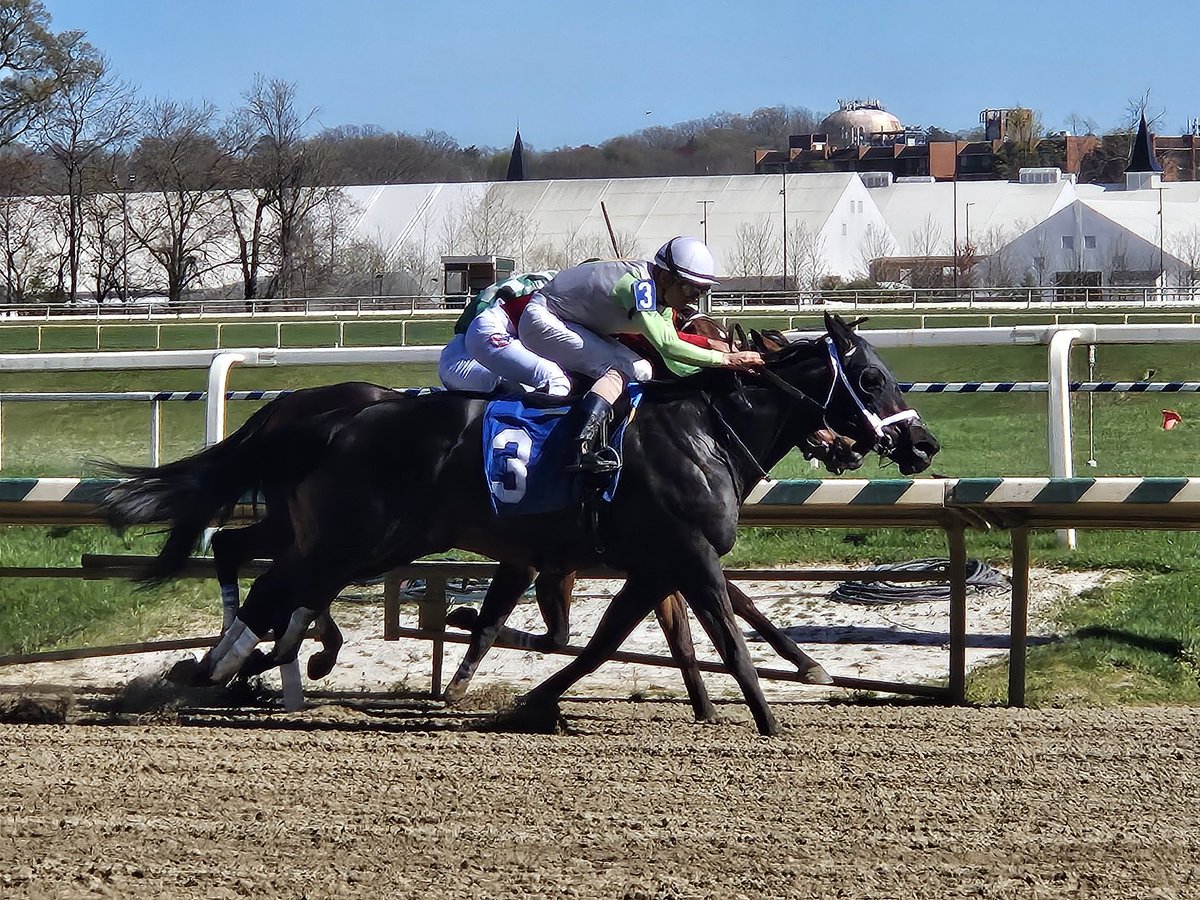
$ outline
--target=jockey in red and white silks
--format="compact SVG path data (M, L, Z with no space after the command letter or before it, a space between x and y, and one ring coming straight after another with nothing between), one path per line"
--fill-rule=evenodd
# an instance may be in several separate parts
M448 389L483 392L495 391L504 383L527 390L542 390L554 396L565 396L570 390L570 379L559 366L526 350L517 337L517 329L500 301L517 302L550 281L556 273L548 271L516 275L504 282L489 286L469 304L455 326L455 335L443 350L439 362L439 378Z

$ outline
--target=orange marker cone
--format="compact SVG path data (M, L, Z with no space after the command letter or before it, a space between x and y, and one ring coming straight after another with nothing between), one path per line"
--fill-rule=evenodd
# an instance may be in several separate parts
M1163 417L1162 428L1169 431L1182 422L1182 418L1178 412L1168 409L1163 409L1162 412Z

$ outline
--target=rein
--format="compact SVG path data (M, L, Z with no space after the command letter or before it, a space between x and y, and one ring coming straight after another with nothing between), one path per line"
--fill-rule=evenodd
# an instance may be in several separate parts
M706 391L702 394L708 407L741 454L752 463L760 479L770 479L769 474L765 471L755 455L747 446L723 415L710 394ZM730 475L734 474L731 467Z
M766 367L755 372L789 396L816 406L820 411L828 428L827 413L835 391L839 382L844 386L861 414L876 436L874 450L887 441L886 427L901 422L919 419L919 415L915 409L909 408L882 418L866 407L849 381L832 337L826 335L823 340L826 346L832 378L824 402L818 401L794 386Z

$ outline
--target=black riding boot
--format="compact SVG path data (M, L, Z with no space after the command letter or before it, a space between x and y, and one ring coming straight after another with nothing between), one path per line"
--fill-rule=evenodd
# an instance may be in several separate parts
M573 471L579 471L591 473L605 473L615 471L619 466L619 456L607 443L607 426L612 416L612 405L598 394L588 392L579 403L579 409L584 418L578 438L578 455L575 463L567 468Z

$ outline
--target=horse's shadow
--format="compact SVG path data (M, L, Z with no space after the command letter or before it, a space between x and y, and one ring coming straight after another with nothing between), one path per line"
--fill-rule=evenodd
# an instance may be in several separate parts
M948 632L913 631L898 627L792 625L779 630L801 646L819 644L849 644L938 647L950 645L950 636ZM966 647L988 649L1009 649L1012 637L1007 634L969 633L966 637ZM1036 646L1059 642L1062 637L1054 635L1038 635L1027 638L1027 646ZM747 641L762 641L761 637L755 632L746 632Z

